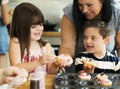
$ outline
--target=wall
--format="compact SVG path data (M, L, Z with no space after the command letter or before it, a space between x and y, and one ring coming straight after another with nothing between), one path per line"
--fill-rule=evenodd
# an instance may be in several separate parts
M62 8L66 6L67 4L72 3L73 0L10 0L9 8L14 8L14 7L22 2L28 2L32 3L38 7L40 8L40 9L43 13L45 17L45 19L52 23L59 23L62 15L63 15Z

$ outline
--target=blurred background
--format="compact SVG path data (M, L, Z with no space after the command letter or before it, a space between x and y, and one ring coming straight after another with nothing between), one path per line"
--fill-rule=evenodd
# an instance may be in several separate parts
M61 17L63 13L62 10L62 8L66 6L67 4L72 3L73 0L10 0L9 8L13 8L17 5L22 2L28 2L32 3L38 7L39 9L40 7L40 9L43 13L45 17L45 19L51 23L59 23Z

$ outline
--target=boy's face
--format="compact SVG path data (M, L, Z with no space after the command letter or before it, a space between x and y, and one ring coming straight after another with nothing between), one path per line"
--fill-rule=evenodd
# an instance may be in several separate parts
M105 39L107 38L103 39L103 38L99 33L99 29L94 27L90 27L86 29L84 33L84 46L87 52L90 53L99 53L104 51L106 47L106 43Z
M43 31L43 25L32 25L30 29L31 29L31 39L32 41L36 41L40 39Z

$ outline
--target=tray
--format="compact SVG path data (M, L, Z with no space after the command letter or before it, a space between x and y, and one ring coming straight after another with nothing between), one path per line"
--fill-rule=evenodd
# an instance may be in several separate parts
M80 74L74 73L59 73L61 74L57 74L54 79L54 80L53 84L54 82L54 89L120 89L120 74L107 74L109 79L111 80L113 84L111 85L113 86L105 87L100 85L98 80L96 79L96 75L98 74L90 74L92 78L90 79L92 80L85 80L87 81L80 80L79 76L78 75Z

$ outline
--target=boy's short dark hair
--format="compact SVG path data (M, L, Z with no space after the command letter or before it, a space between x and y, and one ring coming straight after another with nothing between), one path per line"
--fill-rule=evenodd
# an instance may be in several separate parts
M100 35L104 38L108 36L110 36L110 30L108 26L108 24L103 21L95 20L91 20L93 21L88 21L86 22L84 28L84 32L87 28L91 27L100 29L99 30Z

